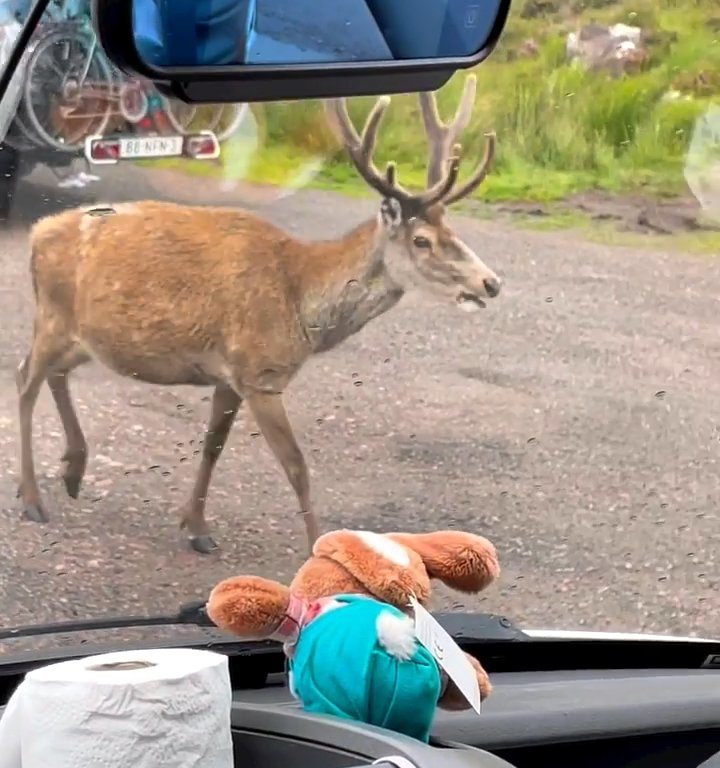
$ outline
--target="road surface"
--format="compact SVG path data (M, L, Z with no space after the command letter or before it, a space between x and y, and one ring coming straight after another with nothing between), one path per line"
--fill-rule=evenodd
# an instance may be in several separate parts
M719 549L720 361L720 266L713 258L586 244L567 234L530 233L494 222L457 218L457 229L507 281L504 293L483 313L467 315L424 295L413 295L337 350L311 360L287 395L288 409L311 467L316 504L324 529L351 527L421 531L450 527L482 533L496 543L503 570L500 582L479 596L462 596L438 588L434 607L499 612L526 626L720 635ZM0 441L6 458L0 469L0 585L4 625L125 613L166 612L178 603L204 597L219 579L242 572L288 580L305 555L303 531L285 478L246 414L239 420L217 470L207 509L222 550L207 557L190 551L178 528L177 509L189 492L208 408L207 390L151 387L118 378L99 367L84 368L72 386L91 449L91 462L80 500L66 499L56 473L64 441L46 389L36 411L36 458L52 521L44 526L22 521L15 496L17 457L14 369L26 349L32 325L26 242L27 224L45 212L86 199L125 199L157 194L137 172L115 168L107 181L81 192L61 192L37 179L21 187L11 228L0 235ZM373 201L347 200L331 193L303 192L262 209L292 232L319 237L337 235L373 211ZM215 203L199 183L187 183L182 196Z

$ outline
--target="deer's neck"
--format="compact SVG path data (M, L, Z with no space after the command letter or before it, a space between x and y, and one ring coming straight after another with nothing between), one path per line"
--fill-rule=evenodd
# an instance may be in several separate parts
M389 243L385 228L374 218L359 226L338 240L308 244L301 258L301 313L304 329L316 353L329 350L360 330L370 321L392 308L405 292L387 271L384 258Z

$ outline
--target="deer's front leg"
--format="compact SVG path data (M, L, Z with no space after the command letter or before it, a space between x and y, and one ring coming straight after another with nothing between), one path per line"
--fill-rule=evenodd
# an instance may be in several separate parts
M310 553L319 533L316 518L311 506L309 476L305 460L295 438L282 401L281 394L254 393L247 396L247 403L263 435L272 451L282 466L298 498L300 506L300 514L304 517Z

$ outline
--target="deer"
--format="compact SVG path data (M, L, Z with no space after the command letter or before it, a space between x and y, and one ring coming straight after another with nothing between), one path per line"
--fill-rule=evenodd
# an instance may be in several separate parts
M337 239L310 241L295 237L256 214L242 209L146 200L72 208L37 220L30 232L30 269L35 305L31 347L17 369L20 446L20 477L18 491L24 518L41 524L50 520L38 487L32 449L33 411L43 383L47 382L66 436L60 471L68 496L78 498L88 460L88 445L71 397L67 378L79 366L95 361L118 375L151 385L213 387L210 414L192 490L180 511L180 528L186 532L191 549L204 555L219 549L204 513L211 479L241 405L245 403L294 492L311 551L320 529L312 503L308 468L283 404L283 393L310 356L330 351L395 306L412 286L422 286L466 309L478 309L501 292L501 280L449 225L446 208L471 194L485 179L495 154L495 133L488 132L484 155L468 179L459 185L461 146L457 140L469 124L475 97L475 74L469 75L453 120L442 122L433 93L418 94L429 151L426 187L415 193L400 185L393 161L381 173L373 159L380 124L391 100L387 95L376 100L359 135L342 98L324 100L325 117L361 179L380 197L377 213Z

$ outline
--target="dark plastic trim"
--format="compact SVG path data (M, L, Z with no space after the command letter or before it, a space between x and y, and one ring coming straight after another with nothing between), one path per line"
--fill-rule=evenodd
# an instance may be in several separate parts
M330 73L326 75L309 77L299 82L269 75L264 79L241 81L215 81L156 83L158 90L167 95L188 103L230 103L245 102L254 103L329 98L341 96L353 97L408 93L423 91L435 91L442 87L453 74L452 70L426 72L389 72L384 74Z
M484 706L480 719L471 712L448 713L438 712L432 733L438 737L498 751L556 744L590 742L600 739L617 739L662 733L716 730L720 728L720 680L717 673L704 670L641 669L633 670L619 669L596 671L591 670L507 673L494 676L495 690Z
M321 715L305 712L298 707L282 705L265 705L254 702L233 700L231 715L231 724L234 735L260 735L267 739L277 738L286 741L315 745L321 751L331 751L344 754L353 759L378 760L392 756L404 757L418 768L512 768L510 763L490 753L476 747L459 743L446 747L425 743L385 729L327 715Z
M463 745L493 751L513 763L513 751L549 745L574 744L674 733L720 731L720 690L718 673L706 670L652 669L628 670L619 666L615 669L591 670L500 673L491 676L495 692L483 703L480 717L472 710L453 712L437 709L429 745L446 749ZM299 712L299 706L285 686L268 687L262 690L234 691L234 705L253 709ZM547 765L583 765L581 761ZM532 764L545 765L541 759ZM439 760L436 768L444 768ZM602 765L613 766L613 761Z
M93 20L100 42L107 56L121 69L130 74L137 74L158 83L174 83L173 94L179 98L196 101L240 100L245 101L291 100L317 97L369 95L434 89L444 84L455 71L477 66L491 54L500 38L510 10L511 0L500 0L497 18L483 47L473 56L449 58L285 65L239 65L235 67L157 67L143 61L135 45L132 27L132 3L127 0L92 0ZM224 88L202 89L199 83L223 83ZM226 96L230 84L234 85L232 99ZM266 97L267 88L272 89L272 96Z

